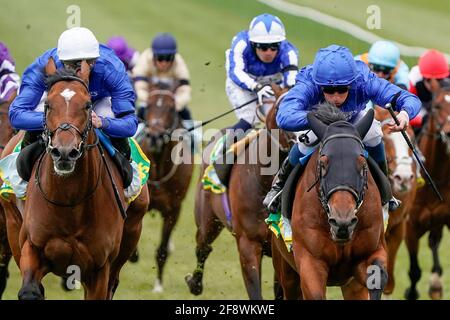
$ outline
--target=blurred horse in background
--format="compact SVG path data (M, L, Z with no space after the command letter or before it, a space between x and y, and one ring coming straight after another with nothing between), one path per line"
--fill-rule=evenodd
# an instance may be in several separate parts
M182 203L187 193L190 183L193 170L194 157L191 148L190 135L183 129L181 118L175 108L175 98L174 93L169 86L163 83L149 84L149 92L148 105L145 112L145 127L141 138L137 138L144 152L151 161L151 169L148 184L151 201L148 209L158 210L161 214L163 221L161 240L156 253L156 260L158 269L153 292L163 292L163 272L169 253L170 236L179 218Z
M3 207L0 205L0 300L2 296L5 289L8 276L8 268L9 262L11 258L11 252L8 241L7 234L6 219ZM8 100L0 105L0 152L3 151L7 143L12 137L14 134L14 130L9 122L9 118L8 114L10 105L16 96L14 92ZM4 182L0 180L0 185Z
M417 186L416 174L417 166L411 150L400 132L389 133L387 124L393 120L389 113L386 109L377 106L375 110L377 120L381 121L387 161L388 166L389 178L393 195L398 199L402 201L402 205L397 210L389 213L388 224L385 233L388 255L388 282L384 290L385 295L393 294L395 283L394 270L397 252L400 245L404 238L407 213L411 209ZM414 142L415 137L412 129L410 126L406 132L410 140Z
M425 158L425 166L430 175L434 180L445 201L441 203L433 191L431 185L427 184L422 188L418 189L407 221L405 241L408 249L410 262L409 277L412 285L405 291L405 298L411 300L418 299L419 295L416 286L421 276L421 272L418 261L419 239L429 230L428 244L432 252L433 262L429 286L429 294L432 299L442 299L443 291L441 276L443 272L439 257L438 251L444 225L450 228L450 176L450 84L447 79L440 82L434 79L430 79L433 96L433 101L426 122L419 135L419 147Z
M268 215L267 210L262 203L265 196L270 189L274 176L278 169L278 164L287 156L291 137L277 127L275 119L279 104L287 89L281 90L277 85L272 85L277 101L267 114L265 128L256 132L252 132L231 147L235 156L235 161L232 167L226 193L217 194L205 189L201 180L208 163L203 164L199 181L196 188L195 211L195 219L197 227L196 240L197 244L196 249L197 265L193 274L186 275L186 281L192 294L201 295L203 288L203 277L205 262L212 250L212 244L225 226L232 233L236 240L244 283L250 299L262 299L261 286L261 263L263 255L271 256L270 232L265 222ZM206 148L203 160L208 159L211 148ZM275 294L279 295L276 283L275 284ZM210 142L209 147L214 146L214 142ZM271 166L277 166L271 171L269 170Z

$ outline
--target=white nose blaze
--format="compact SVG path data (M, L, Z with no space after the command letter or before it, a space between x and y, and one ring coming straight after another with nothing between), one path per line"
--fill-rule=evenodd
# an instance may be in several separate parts
M391 174L392 184L394 191L399 192L407 192L411 189L413 180L415 176L414 171L413 164L413 160L409 153L409 148L406 142L399 131L386 136L393 142L395 152L396 166L394 170Z
M65 88L60 94L65 100L67 108L69 107L69 103L71 99L76 93L76 92L68 88Z

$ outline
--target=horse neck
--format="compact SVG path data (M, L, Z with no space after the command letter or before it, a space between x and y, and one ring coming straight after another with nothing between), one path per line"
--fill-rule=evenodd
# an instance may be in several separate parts
M161 152L157 153L150 153L151 162L155 164L156 168L155 172L157 176L156 178L159 179L167 175L175 164L173 162L171 158L172 156L172 150L174 149L178 142L174 141L170 141L169 143L163 145Z
M446 152L446 145L439 139L434 117L435 116L431 115L427 124L422 130L424 131L419 143L420 149L421 149L426 160L427 168L430 174L434 177L447 177L450 172L450 156Z

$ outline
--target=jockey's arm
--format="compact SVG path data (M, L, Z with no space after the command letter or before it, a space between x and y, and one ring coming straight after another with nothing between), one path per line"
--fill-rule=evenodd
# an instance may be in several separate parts
M394 77L394 84L395 84L405 90L409 90L410 85L409 76L409 68L406 64L405 62L401 61L399 63L398 69Z
M288 49L284 51L281 58L283 79L283 87L293 87L295 84L295 80L298 72L298 68L299 60L298 51L289 44L285 45Z
M134 135L137 129L138 122L135 113L134 102L136 97L129 79L124 69L123 72L115 73L110 73L105 79L107 88L111 95L112 110L116 118L105 117L101 117L102 123L102 130L111 137L120 138L130 137Z
M297 81L296 85L289 91L281 102L276 117L277 124L281 129L293 132L307 129L310 127L306 116L309 111L310 107L318 103L319 101L319 93L313 83L309 83L307 81Z
M152 62L152 54L150 49L145 49L142 53L137 61L137 62L132 71L132 76L134 80L134 84L136 92L137 98L137 105L146 105L148 100L148 79L151 75L150 66Z
M190 76L189 71L185 62L181 55L177 54L175 58L174 65L174 76L178 81L178 86L175 92L175 103L177 111L181 111L191 100L191 95Z
M244 50L246 49L247 45L246 41L238 37L234 39L230 50L228 52L227 50L229 67L228 65L227 75L232 81L245 90L253 91L256 87L258 83L248 75L245 71Z
M33 111L39 103L42 96L45 91L44 77L42 73L37 70L38 68L36 61L26 69L23 76L23 80L20 89L19 94L12 103L9 110L9 119L11 124L15 129L24 130L43 130L44 126L44 116L42 112Z
M400 112L405 111L408 115L410 121L418 114L420 110L421 104L420 100L414 95L405 90L401 89L397 86L384 79L379 78L374 74L369 74L369 80L365 88L368 99L372 100L378 105L384 107L387 103L391 103L395 95L399 92L401 93L398 97L396 105L396 111Z

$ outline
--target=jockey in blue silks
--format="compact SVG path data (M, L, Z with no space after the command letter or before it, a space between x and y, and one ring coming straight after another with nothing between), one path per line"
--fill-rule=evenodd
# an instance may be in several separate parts
M9 114L10 122L15 129L27 130L22 146L24 147L37 140L44 128L44 118L43 109L37 108L40 101L47 88L45 82L45 67L49 58L53 58L57 67L76 70L80 68L82 60L86 60L91 69L89 83L89 89L93 105L92 120L93 126L100 129L111 138L113 145L130 160L130 147L127 138L133 136L137 128L137 120L134 106L135 94L123 64L110 48L99 44L93 33L88 28L76 27L65 31L60 35L57 48L50 49L37 58L24 72L19 94L10 107Z
M363 61L355 61L352 54L348 48L336 45L332 45L318 51L313 64L303 68L297 76L295 85L288 93L280 104L276 119L278 125L281 129L294 132L301 131L300 134L305 134L307 138L292 147L289 155L282 165L275 179L271 189L264 200L264 205L272 212L278 212L280 205L280 195L286 180L293 168L299 163L300 159L311 153L317 146L317 136L309 128L307 113L317 104L325 101L334 105L347 115L348 120L352 123L356 123L365 113L366 103L371 100L378 105L383 106L392 101L395 95L399 93L396 105L400 125L390 124L390 131L399 131L407 128L410 119L414 118L419 112L421 104L417 97L373 73ZM383 172L387 177L387 166L380 122L374 119L373 123L363 141L366 149L371 157L376 161ZM389 210L393 211L400 205L394 197L389 203Z

